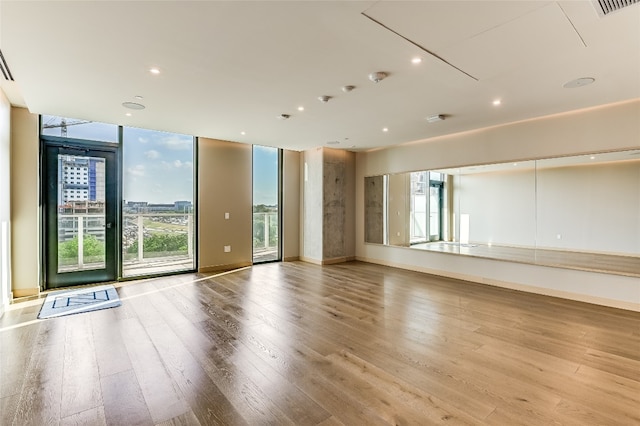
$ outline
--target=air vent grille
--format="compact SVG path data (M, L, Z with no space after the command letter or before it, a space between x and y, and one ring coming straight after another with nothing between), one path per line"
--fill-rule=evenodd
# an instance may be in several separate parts
M605 16L611 13L640 2L640 0L592 0L595 7L601 17Z
M0 51L0 70L6 80L14 81L14 79L9 69L4 56L1 50Z

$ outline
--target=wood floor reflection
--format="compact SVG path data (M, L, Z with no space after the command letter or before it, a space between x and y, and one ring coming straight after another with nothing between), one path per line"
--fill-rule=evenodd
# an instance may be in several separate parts
M636 255L622 255L543 249L539 249L481 244L462 244L447 242L416 243L410 248L446 253L463 255L537 265L604 273L636 277L640 277L640 257Z
M86 424L91 425L359 425L494 424L498 425L597 424L640 424L640 314L357 262L322 267L300 262L265 264L213 277L197 274L151 279L126 284L118 289L123 305L117 308L48 320L36 320L39 304L15 305L0 321L0 425Z

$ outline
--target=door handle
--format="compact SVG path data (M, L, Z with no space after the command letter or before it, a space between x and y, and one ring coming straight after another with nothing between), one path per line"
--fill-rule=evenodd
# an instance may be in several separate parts
M112 227L112 223L107 223L106 226L107 229L111 229Z

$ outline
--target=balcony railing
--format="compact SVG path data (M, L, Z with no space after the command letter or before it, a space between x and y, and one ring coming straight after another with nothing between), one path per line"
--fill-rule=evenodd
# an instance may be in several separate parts
M130 214L123 214L122 248L123 270L123 276L129 276L190 269L194 268L194 228L193 213L146 213Z
M122 244L123 276L131 276L192 269L194 265L194 232L193 213L165 213L131 214L123 214ZM100 214L68 214L60 213L58 217L58 254L59 272L71 272L77 270L102 269L105 265L105 223L104 216Z
M260 212L258 213L253 213L253 258L254 262L259 262L270 261L279 259L279 254L278 249L279 245L278 238L278 212Z

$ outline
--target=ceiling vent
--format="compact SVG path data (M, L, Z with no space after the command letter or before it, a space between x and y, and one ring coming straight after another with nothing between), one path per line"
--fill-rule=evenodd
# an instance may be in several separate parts
M3 54L1 50L0 51L0 69L5 79L11 81L15 81L9 69Z
M591 0L594 6L600 16L603 17L611 13L640 2L640 0Z

